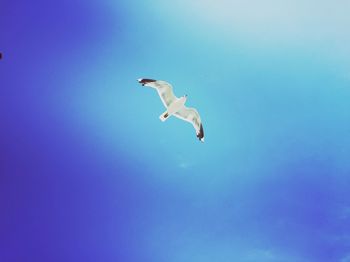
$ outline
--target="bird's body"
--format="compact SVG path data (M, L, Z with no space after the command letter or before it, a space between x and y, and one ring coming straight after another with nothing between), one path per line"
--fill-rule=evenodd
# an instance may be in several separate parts
M169 107L167 107L167 109L160 117L161 120L164 121L170 116L181 110L183 108L186 101L186 97L180 97L182 98L178 98L169 105Z
M174 94L172 90L172 86L168 83L164 81L160 80L146 79L138 79L138 82L144 86L152 87L156 89L163 103L167 110L160 116L161 121L165 121L172 115L185 121L189 122L193 125L196 130L197 138L202 142L204 142L204 133L203 128L200 117L196 109L192 108L187 108L185 105L187 99L187 95L177 98Z

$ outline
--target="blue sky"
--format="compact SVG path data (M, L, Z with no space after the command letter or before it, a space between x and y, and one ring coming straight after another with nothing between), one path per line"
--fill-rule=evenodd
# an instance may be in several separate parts
M0 261L168 261L173 262L202 261L350 261L350 161L350 93L349 4L345 1L273 1L241 3L237 1L136 1L70 1L50 2L39 0L30 3L21 0L14 2L4 1L0 19L2 59L0 63L1 84L0 95L1 140L0 185ZM197 108L202 118L206 139L204 144L198 141L192 126L175 118L162 123L158 117L165 110L154 90L143 88L135 81L141 77L165 80L173 84L176 96L188 95L187 105Z

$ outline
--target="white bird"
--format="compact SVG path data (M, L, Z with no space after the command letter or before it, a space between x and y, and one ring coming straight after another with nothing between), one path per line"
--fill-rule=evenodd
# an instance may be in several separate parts
M196 131L197 138L202 142L204 142L204 133L203 128L199 114L197 110L193 108L189 108L184 105L187 99L187 95L177 98L174 94L172 90L172 86L168 83L162 80L144 79L142 78L137 81L144 86L150 87L156 89L160 97L160 98L167 110L162 114L160 116L160 120L164 121L173 115L178 118L188 122L192 124Z

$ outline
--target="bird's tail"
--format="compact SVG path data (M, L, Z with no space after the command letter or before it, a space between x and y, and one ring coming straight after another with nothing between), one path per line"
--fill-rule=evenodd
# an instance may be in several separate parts
M161 115L159 116L161 117L159 117L162 122L164 122L167 118L168 120L169 115L167 111L165 112Z

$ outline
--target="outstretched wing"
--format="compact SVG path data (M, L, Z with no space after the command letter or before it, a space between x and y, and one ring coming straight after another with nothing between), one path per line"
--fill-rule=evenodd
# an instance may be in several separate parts
M179 118L192 124L194 127L196 131L197 136L200 141L204 142L204 133L203 128L199 114L197 110L193 108L189 108L185 106L173 115Z
M166 81L149 79L139 79L138 82L145 86L151 87L156 89L159 95L161 100L166 108L178 98L174 95L172 88L172 86L168 83Z

